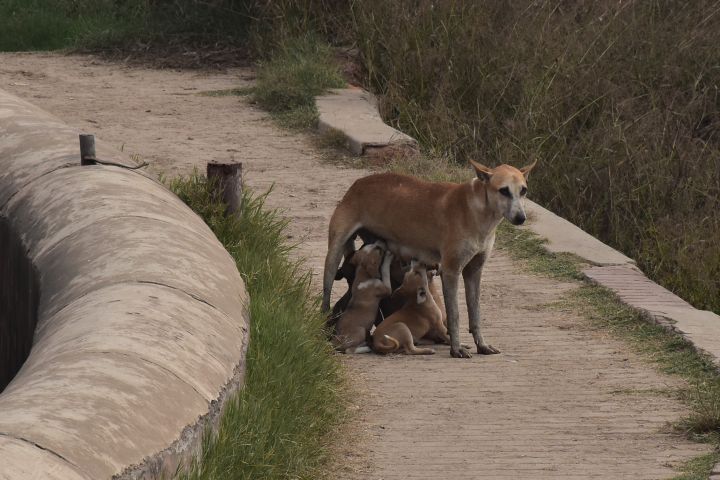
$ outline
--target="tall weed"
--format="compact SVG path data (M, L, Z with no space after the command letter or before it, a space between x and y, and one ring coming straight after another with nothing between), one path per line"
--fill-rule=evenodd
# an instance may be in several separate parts
M647 273L697 306L720 311L720 159L720 3L716 0L650 2L584 1L579 2L518 0L501 2L369 0L352 4L352 28L371 87L382 95L384 116L392 123L420 140L425 146L464 163L468 157L490 164L522 164L539 157L540 165L533 173L531 196L636 259Z

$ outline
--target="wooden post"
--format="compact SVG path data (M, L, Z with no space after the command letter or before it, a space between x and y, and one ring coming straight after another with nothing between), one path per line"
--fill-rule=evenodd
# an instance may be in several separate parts
M223 202L227 205L226 214L235 214L240 212L242 205L242 162L223 163L215 162L211 162L207 164L207 177L209 181L213 182L215 198L221 198Z
M94 165L96 160L95 143L94 135L90 134L80 134L79 137L80 143L80 147L81 165Z

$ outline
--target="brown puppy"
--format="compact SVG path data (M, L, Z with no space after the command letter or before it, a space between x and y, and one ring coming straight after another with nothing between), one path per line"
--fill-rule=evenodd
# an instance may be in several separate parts
M323 286L323 311L329 310L333 279L347 243L359 230L364 229L386 240L391 251L401 258L417 258L427 265L440 264L442 268L443 290L451 345L450 354L454 357L470 358L470 352L460 345L458 301L458 284L461 273L464 279L470 329L479 354L492 354L500 352L484 340L480 330L479 292L482 269L493 248L497 226L504 217L515 225L523 224L526 218L522 202L527 190L526 180L535 163L519 169L504 164L492 169L471 161L478 178L463 184L426 182L412 177L389 173L372 175L358 180L352 185L336 208L329 225L328 251L325 262Z
M352 296L352 286L355 276L356 267L352 263L352 259L355 253L355 249L348 249L345 253L343 262L341 266L337 271L335 278L336 282L343 279L347 281L348 289L342 297L334 304L331 312L326 321L326 326L329 332L334 332L336 323L346 308ZM379 307L374 324L379 325L382 321L393 313L397 311L403 306L405 299L398 296L392 296L381 299ZM391 287L394 292L403 282L404 274L410 266L404 266L399 258L395 257L391 263L390 272ZM436 301L443 311L443 317L446 318L442 298L435 284L431 282L430 290ZM371 237L373 242L367 242L367 234L361 236L366 243L362 246L379 241L384 242L376 237Z
M333 341L335 348L346 353L364 353L369 351L366 341L369 332L374 323L380 300L391 294L390 273L390 264L393 258L392 253L385 251L384 246L380 241L366 246L355 252L350 261L356 267L355 276L352 286L352 295L336 326L336 334Z
M413 262L410 269L405 275L402 286L392 296L398 295L406 299L405 305L398 311L390 316L377 327L373 334L373 350L379 353L401 352L414 355L436 353L432 348L415 348L415 342L429 334L443 340L448 344L450 340L446 328L442 321L442 314L430 291L428 279L429 275L425 266L417 262Z

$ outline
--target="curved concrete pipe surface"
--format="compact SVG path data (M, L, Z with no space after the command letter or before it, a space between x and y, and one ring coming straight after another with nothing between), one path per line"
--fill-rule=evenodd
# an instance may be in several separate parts
M225 399L241 385L248 337L248 296L233 260L202 220L174 195L149 176L117 167L79 165L78 132L35 106L0 90L0 215L17 236L35 270L40 289L35 334L28 358L0 396L0 477L11 479L52 479L155 478L195 456L205 428L216 425ZM98 157L123 163L121 154L97 144Z

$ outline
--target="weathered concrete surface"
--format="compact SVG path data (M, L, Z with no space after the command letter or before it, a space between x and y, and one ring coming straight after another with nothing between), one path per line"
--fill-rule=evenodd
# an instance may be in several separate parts
M355 155L362 155L367 147L382 147L392 145L406 145L417 146L417 141L411 137L385 124L379 114L375 100L372 94L358 88L349 88L345 89L336 89L325 95L316 97L316 103L319 114L318 127L319 131L338 130L346 136L348 149Z
M698 310L681 298L647 278L639 269L625 266L589 267L583 272L589 279L615 292L622 301L642 311L652 320L681 335L691 342L699 349L711 355L715 363L720 367L720 316L710 311Z
M241 383L247 339L247 294L234 262L203 221L170 192L145 174L114 167L79 165L78 133L43 111L0 90L0 214L18 235L39 275L40 291L38 321L32 350L23 366L0 396L0 478L96 479L117 476L151 478L173 470L197 451L205 426L216 422L224 399ZM128 163L127 159L98 144L98 157Z
M0 436L0 458L3 462L0 466L0 478L4 479L72 480L90 480L90 478L83 474L68 462L52 452L41 449L29 442L8 437Z
M561 252L574 254L596 265L622 265L635 264L634 260L605 244L570 222L530 200L525 200L525 206L529 220L526 225L522 227L535 233L548 240L545 246L549 251L557 253Z

